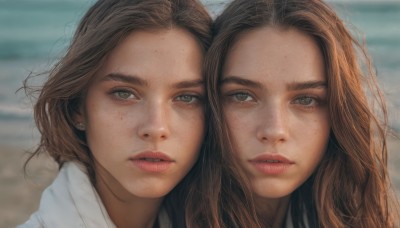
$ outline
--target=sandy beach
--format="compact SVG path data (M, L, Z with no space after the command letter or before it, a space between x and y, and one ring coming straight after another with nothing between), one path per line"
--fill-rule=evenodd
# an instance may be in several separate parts
M44 155L33 160L28 167L26 176L24 175L23 166L28 155L26 151L22 148L0 145L0 174L0 182L1 186L0 191L0 228L7 228L14 227L28 219L30 215L37 209L41 193L46 186L50 184L57 172L57 165ZM396 189L398 197L400 193L400 140L392 140L389 141L389 148L390 154L389 165L393 184Z
M45 187L50 184L57 172L57 165L48 158L43 156L33 160L27 168L27 172L26 176L23 169L24 163L29 154L25 151L26 149L20 147L0 145L0 187L0 228L10 228L22 223L29 218L30 214L34 212L37 208L41 194Z

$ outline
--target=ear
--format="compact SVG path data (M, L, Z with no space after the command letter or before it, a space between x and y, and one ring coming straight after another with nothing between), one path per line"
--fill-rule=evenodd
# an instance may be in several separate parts
M85 131L86 129L86 118L83 105L79 105L79 107L75 112L73 118L75 128L81 131Z

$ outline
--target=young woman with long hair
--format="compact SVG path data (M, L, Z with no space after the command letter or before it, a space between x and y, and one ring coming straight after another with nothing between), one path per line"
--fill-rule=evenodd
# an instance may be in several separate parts
M253 198L253 205L249 204L249 213L256 212L259 224L264 227L393 227L397 219L396 201L391 191L387 167L387 152L386 137L388 132L386 106L376 81L376 76L366 50L350 33L331 7L320 0L235 0L216 18L213 29L215 37L206 57L205 72L212 114L211 122L216 124L214 137L208 140L219 145L225 156L235 156L241 169L235 175L243 184L243 196ZM245 193L250 189L252 197Z
M195 227L199 219L203 224L219 225L215 198L218 193L210 190L219 180L219 167L212 157L214 153L204 150L200 153L204 136L207 132L205 125L205 94L202 68L203 58L211 42L211 19L202 4L195 0L99 0L83 16L67 52L53 68L42 88L32 91L26 81L25 88L30 95L39 92L34 109L34 117L41 136L40 143L31 158L41 153L47 153L58 163L60 171L55 180L43 193L38 211L21 227ZM198 208L208 208L208 211L193 213Z

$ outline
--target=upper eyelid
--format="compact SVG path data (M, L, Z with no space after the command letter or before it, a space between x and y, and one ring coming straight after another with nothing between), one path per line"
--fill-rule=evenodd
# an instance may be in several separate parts
M251 85L244 83L244 84L232 82L224 82L220 84L220 90L223 94L224 93L231 91L244 91L249 93L252 94L261 92L266 89L267 88L265 88L257 83L254 83L258 85Z
M315 108L322 105L326 104L326 101L323 99L319 97L313 96L301 96L294 98L290 103L295 105L299 105L306 108ZM301 98L310 98L312 99L311 104L300 104L298 101L299 99L303 99Z
M125 87L115 87L117 88L113 88L109 91L112 93L121 92L127 92L131 93L135 95L136 91L133 89L132 89Z
M234 90L225 91L221 91L222 94L229 95L242 94L246 94L254 98L256 97L254 93L246 89L232 89Z
M295 97L299 97L303 96L310 97L319 97L326 96L327 94L327 89L322 87L317 87L319 88L311 88L300 90L295 91L291 91L288 93L293 94L294 94Z
M245 91L260 90L261 88L262 87L247 85L248 84L243 84L231 82L228 82L220 84L220 90L222 91L226 91L241 90Z
M292 94L293 97L312 97L321 99L327 96L327 90L322 88L314 88L310 89L307 89L299 91L294 91L289 93Z
M203 90L201 91L182 91L172 96L174 100L175 98L182 96L191 96L200 100L204 98L205 95ZM132 94L135 98L139 98L140 97L140 93L136 90L128 87L114 87L116 88L112 88L109 93L115 95L115 93L120 92L127 92Z
M244 94L250 97L250 100L248 101L240 101L243 102L257 102L258 99L256 95L255 95L249 91L243 90L234 90L236 91L225 92L221 95L231 97L230 99L234 99L234 96L238 94Z
M180 95L179 95L175 97L174 96L174 100L179 99L181 97L185 96L189 96L193 99L200 100L198 101L202 100L202 97L198 96L200 95L190 94L182 94ZM180 101L182 100L177 100Z
M174 97L181 96L185 95L201 97L204 97L206 92L205 91L204 89L198 88L188 88L184 89L178 89L178 91L174 92L173 98Z
M302 99L311 99L315 101L319 101L320 99L318 97L310 96L299 96L301 97L296 97L294 100L294 101Z
M175 93L180 94L205 94L205 90L203 89L198 88L200 89L190 88L192 89L188 88L185 88L187 89L179 89L178 92Z
M122 87L118 87L116 88L112 88L109 93L114 96L118 98L120 98L117 95L118 92L124 92L129 93L134 97L130 99L140 99L140 97L136 91L135 90L124 87L120 88Z
M203 96L199 94L187 93L182 93L184 94L179 94L174 97L190 96L193 97L198 97L196 98Z

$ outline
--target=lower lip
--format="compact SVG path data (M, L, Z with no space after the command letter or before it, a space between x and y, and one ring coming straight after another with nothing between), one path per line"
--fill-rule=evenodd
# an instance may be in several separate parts
M147 172L156 173L160 173L164 172L170 168L172 166L173 162L171 161L161 161L155 162L143 160L137 159L139 160L131 160L132 163L137 167L143 171Z
M277 175L281 174L285 172L289 169L292 164L290 163L279 163L261 162L251 162L252 165L259 171L268 175Z

